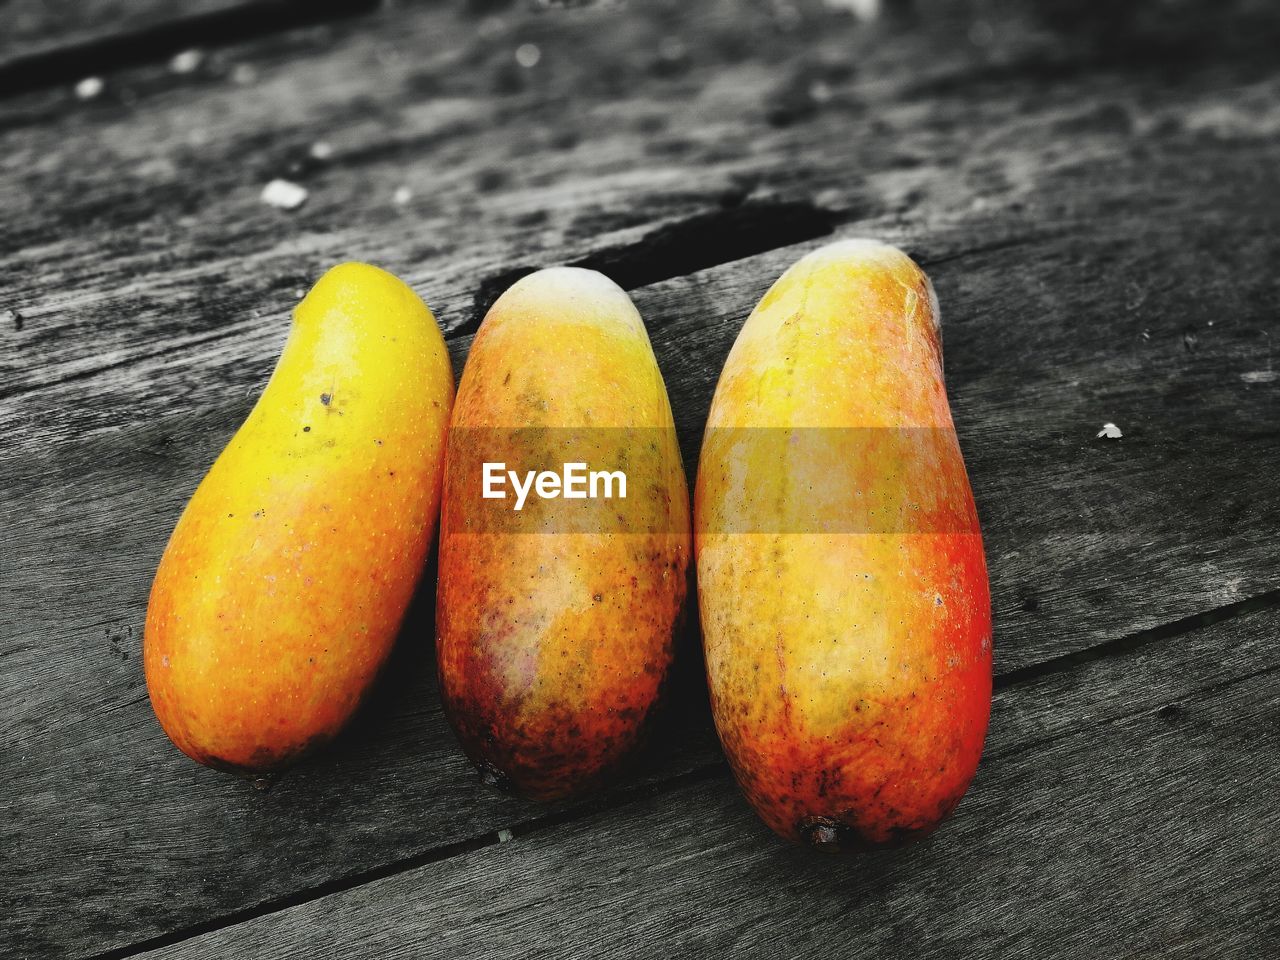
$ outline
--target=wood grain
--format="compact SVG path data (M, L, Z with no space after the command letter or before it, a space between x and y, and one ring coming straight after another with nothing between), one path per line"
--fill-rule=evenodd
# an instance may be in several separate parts
M244 0L151 0L129 3L118 0L9 0L3 6L6 30L0 40L0 64L19 57L27 57L60 48L157 25L180 18L231 8Z
M232 335L255 314L277 313L291 292L343 257L372 259L420 284L433 303L516 265L574 258L603 245L634 241L659 224L751 199L806 201L874 231L904 221L924 235L963 225L970 240L1006 239L1010 229L1080 222L1135 201L1108 178L1113 165L1209 169L1235 145L1260 150L1277 123L1276 78L1223 40L1219 60L1191 61L1191 80L1173 91L1147 60L1120 72L1094 74L1082 43L1011 18L996 49L953 43L973 17L951 3L909 25L871 25L826 11L755 53L754 37L779 33L767 5L655 5L632 17L590 8L548 18L508 14L495 34L482 31L477 18L442 9L391 11L369 21L228 49L221 64L188 79L144 68L111 79L119 96L91 105L20 97L0 107L0 200L8 214L0 248L9 258L4 303L25 317L22 335L0 339L0 395L82 375L209 335ZM987 60L1025 62L1076 52L1078 74L1066 83L1029 77L1030 88L985 81ZM286 215L259 202L263 183L292 175L312 190L303 209ZM700 39L670 66L659 55L672 34ZM534 70L513 69L513 50L527 40L542 56ZM258 79L246 88L233 83L233 63L254 66ZM308 153L317 141L334 148L331 160L318 164ZM917 92L925 81L947 82L946 96ZM414 195L403 207L392 202L401 185Z
M550 830L515 831L512 838L143 955L176 958L343 956L363 949L387 957L530 957L710 955L817 957L998 957L1093 956L1254 957L1266 954L1277 930L1272 904L1280 889L1280 873L1266 852L1280 824L1270 787L1280 768L1280 659L1270 641L1280 617L1269 611L1009 689L998 695L987 753L972 790L953 818L928 840L905 849L852 858L825 858L776 840L753 816L724 773L636 803L624 818L610 812Z
M0 37L0 96L56 85L69 86L81 79L150 61L163 61L184 50L207 51L208 47L369 10L378 0L131 0L8 0L2 6L5 28Z
M6 828L14 851L7 868L10 889L27 892L8 919L21 942L103 949L244 910L536 817L536 809L496 795L477 782L446 730L431 681L429 616L417 615L402 639L402 659L373 716L338 748L264 795L190 763L168 745L149 711L138 666L139 637L151 572L182 501L250 403L253 384L232 344L220 358L166 356L159 382L213 377L230 396L203 412L165 415L143 399L156 381L138 379L138 420L44 448L3 466L3 480L21 497L4 510L8 585L2 665L11 682L10 742L0 755L14 794L25 799ZM1119 292L1102 279L1083 285L1062 261L1109 262L1124 277L1126 235L1027 243L1013 265L1005 250L940 261L932 269L946 313L949 375L986 531L996 603L998 669L1011 670L1276 587L1274 566L1260 560L1276 521L1276 492L1237 474L1240 444L1275 463L1275 437L1250 435L1255 412L1238 374L1257 361L1249 324L1225 325L1192 356L1178 335L1203 272L1177 271L1166 293L1179 307L1169 328L1162 297L1151 304L1152 341L1133 336L1125 349L1079 349L1066 315L1105 314ZM715 371L741 319L772 276L810 243L636 290L672 393L691 464ZM1063 306L1028 315L1045 364L1031 376L1008 379L985 344L1008 328L1008 318L990 310L1005 290L1040 284ZM717 755L696 686L690 686L677 750L664 738L644 777L678 776ZM1094 440L1094 412L1123 406L1135 450ZM1180 431L1188 380L1214 419L1213 435L1185 437ZM1223 516L1200 509L1170 516L1167 495L1177 488L1222 496ZM59 905L85 891L97 891L68 922Z
M1126 13L984 6L993 37L966 45L974 7L928 2L869 24L803 3L801 24L783 32L773 4L639 5L625 17L599 9L552 16L416 6L224 49L193 77L175 78L162 63L113 72L102 100L81 105L62 89L0 100L1 310L18 311L0 335L0 583L0 668L8 703L0 760L11 812L0 825L5 941L28 955L81 954L191 933L421 865L488 841L505 825L569 821L591 807L542 810L494 794L474 780L442 721L432 680L429 588L406 628L397 662L376 705L340 746L264 793L189 763L164 740L145 699L138 654L149 579L178 510L256 396L285 334L285 311L328 264L356 256L405 274L439 313L459 369L481 304L522 268L582 260L631 279L670 389L690 473L714 379L743 317L777 274L825 232L874 234L905 245L926 264L942 296L949 387L986 531L995 598L997 670L1007 675L1276 589L1276 379L1272 370L1280 290L1274 275L1280 80L1267 39L1280 16L1268 3L1229 4L1136 5ZM691 654L666 736L606 806L667 782L731 813L737 800L717 775L718 755ZM275 175L298 177L313 195L294 215L265 208L257 192ZM1126 831L1169 798L1156 774L1116 816ZM1076 709L1055 701L1025 723L1057 735ZM642 846L648 821L618 810L598 818ZM1223 676L1204 658L1178 663L1189 678L1243 676L1249 665ZM737 841L688 821L672 822L713 849ZM1029 760L1007 779L1048 790L1045 769ZM1143 703L1148 659L1116 696ZM515 46L538 44L537 69L512 68ZM1082 771L1095 744L1079 744L1061 762ZM1121 424L1124 441L1093 439L1104 420ZM1072 882L1103 861L1086 857L1061 874ZM308 159L317 140L335 147L330 162ZM1120 762L1108 752L1097 761L1114 784ZM250 85L232 81L237 63L255 68ZM1182 777L1176 754L1151 767ZM1035 807L1068 801L1068 784ZM1033 928L1009 921L1010 944Z

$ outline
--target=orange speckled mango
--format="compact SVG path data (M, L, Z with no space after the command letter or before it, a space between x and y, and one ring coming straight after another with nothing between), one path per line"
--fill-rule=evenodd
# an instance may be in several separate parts
M329 270L296 309L289 340L259 401L197 489L171 536L154 581L147 614L144 649L147 685L157 717L177 747L204 765L248 775L271 774L333 737L351 717L390 652L422 569L437 516L445 437L453 396L453 376L441 334L430 311L407 285L379 268L350 262Z
M440 685L446 712L467 754L489 782L533 799L547 800L581 793L597 785L636 745L659 696L673 656L673 635L685 598L692 551L688 492L666 391L641 318L625 292L604 276L584 269L559 268L540 271L517 282L489 310L471 348L455 405L443 499L437 625ZM480 462L504 462L511 470L552 470L585 458L592 469L626 465L627 499L531 501L517 515L508 501L480 500ZM510 527L489 523L496 510L507 511Z
M957 805L974 775L985 738L991 695L991 622L989 588L977 516L945 394L937 302L925 273L903 253L880 243L852 240L827 245L800 260L775 283L745 323L723 369L710 411L695 493L697 573L706 660L716 726L739 784L763 820L781 836L830 851L884 845L929 832ZM742 439L755 435L787 438L787 444Z

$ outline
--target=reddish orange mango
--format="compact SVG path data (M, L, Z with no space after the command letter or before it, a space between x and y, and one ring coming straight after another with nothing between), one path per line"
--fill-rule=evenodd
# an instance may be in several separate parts
M447 714L468 756L493 784L539 801L580 794L600 784L637 744L661 692L673 657L673 635L685 598L692 547L688 493L668 399L642 320L626 294L613 282L593 271L558 267L521 279L494 304L480 327L461 377L451 433L442 512L437 628L440 686ZM625 471L626 498L542 499L534 492L516 513L513 499L481 499L483 463L503 463L508 470L557 472L567 462L583 462L593 469Z
M705 651L715 723L737 779L755 810L777 834L829 851L885 845L930 832L960 802L979 764L990 709L992 628L988 580L977 516L945 393L937 300L925 273L902 252L876 242L853 240L831 244L801 259L777 281L748 318L727 360L711 406L695 493L696 560Z
M436 521L454 379L436 319L413 291L395 277L375 267L348 262L327 272L297 308L288 342L258 403L198 487L171 536L153 583L145 627L144 656L148 690L160 724L179 749L207 766L253 776L275 772L334 736L352 715L389 654L418 581Z

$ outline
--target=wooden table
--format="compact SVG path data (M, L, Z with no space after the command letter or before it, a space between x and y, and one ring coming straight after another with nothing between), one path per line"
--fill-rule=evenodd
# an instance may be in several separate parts
M543 13L487 0L464 4L8 0L0 43L0 704L0 954L14 956L770 957L1263 957L1280 949L1280 564L1280 355L1280 8L1268 0L886 1L874 19L819 3L634 1ZM442 719L432 664L432 569L379 695L349 736L266 791L191 763L169 744L149 709L139 658L150 576L182 504L251 405L281 346L295 299L331 263L364 258L404 275L438 312L459 370L486 304L526 269L556 262L597 266L628 287L646 320L671 393L690 475L719 366L746 313L784 266L830 237L870 234L905 246L934 277L943 309L948 384L985 531L996 615L996 694L987 751L971 793L936 836L904 850L830 859L776 841L740 798L713 735L692 634L661 735L628 777L589 802L544 807L499 795L476 778ZM307 203L291 213L261 203L262 185L279 175L307 186ZM92 73L103 89L82 100L75 84ZM1123 439L1094 437L1110 421Z

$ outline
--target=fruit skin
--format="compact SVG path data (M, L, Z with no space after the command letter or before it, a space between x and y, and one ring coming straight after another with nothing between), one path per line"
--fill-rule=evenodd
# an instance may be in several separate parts
M351 717L390 652L424 564L438 511L445 437L453 396L453 374L434 316L410 288L389 273L368 265L347 262L328 271L298 306L284 351L259 401L196 490L168 543L153 583L145 628L144 661L149 694L159 722L180 750L207 766L248 775L270 775L334 736Z
M936 298L927 277L904 253L873 241L842 241L803 257L777 281L748 318L726 362L710 410L695 492L696 557L704 648L716 726L738 782L760 817L781 836L829 851L880 846L927 834L959 803L978 765L990 711L992 638L989 587L977 516L945 393ZM815 429L795 432L819 463L815 470L793 460L785 470L768 438L743 445L744 427L760 438L784 437L784 427ZM857 514L864 503L876 504L878 515ZM745 515L759 532L743 532Z
M585 792L600 784L641 739L646 720L657 703L673 657L673 637L685 598L692 547L687 487L668 399L642 320L624 291L600 274L574 267L543 270L518 281L493 305L479 330L460 381L453 419L442 510L437 635L440 686L447 715L465 750L487 781L532 799L549 800ZM625 500L530 501L519 515L510 512L511 502L478 499L480 462L505 462L509 468L551 470L584 456L592 470L627 463L628 495ZM493 525L497 510L510 526Z

